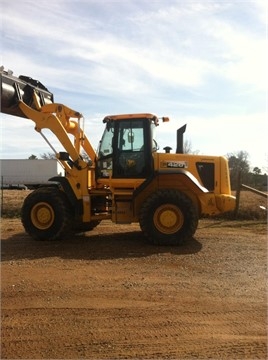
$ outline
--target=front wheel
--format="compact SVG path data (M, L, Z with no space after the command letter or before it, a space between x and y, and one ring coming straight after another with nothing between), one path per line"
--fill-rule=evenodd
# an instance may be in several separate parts
M37 240L56 240L68 234L71 226L71 212L69 204L64 194L57 188L45 187L43 188L39 188L28 195L24 202L21 213L22 223L27 233Z
M180 245L193 236L198 226L198 216L196 208L188 196L176 190L170 189L161 189L149 196L149 197L144 203L140 212L140 226L148 240L150 242L156 245Z

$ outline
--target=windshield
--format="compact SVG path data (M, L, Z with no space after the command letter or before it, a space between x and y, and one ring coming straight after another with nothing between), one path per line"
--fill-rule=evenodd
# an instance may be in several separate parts
M119 125L118 142L117 147L119 151L140 151L142 147L143 149L144 143L144 133L143 120L134 120L136 121L128 120L124 120L119 123Z
M143 147L144 143L144 137L143 120L125 120L118 123L119 127L118 129L117 144L113 144L114 138L114 133L115 121L109 121L106 125L103 135L98 147L97 154L99 158L108 156L113 154L113 146L116 145L117 149L121 151L139 151ZM153 152L158 151L159 147L156 140L156 126L154 122L151 122L152 150Z

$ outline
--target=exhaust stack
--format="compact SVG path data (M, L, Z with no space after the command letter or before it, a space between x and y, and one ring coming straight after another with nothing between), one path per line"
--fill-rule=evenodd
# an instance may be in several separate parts
M184 152L183 146L184 144L183 139L183 135L186 129L186 123L185 125L178 129L177 132L177 142L176 153L179 154L183 154Z

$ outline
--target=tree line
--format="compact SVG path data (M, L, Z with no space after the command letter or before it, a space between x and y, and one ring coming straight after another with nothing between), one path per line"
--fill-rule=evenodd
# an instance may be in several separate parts
M262 170L259 167L255 166L251 172L250 169L249 156L247 152L243 151L238 151L240 152L227 154L228 163L229 163L230 176L231 186L235 191L238 184L238 178L240 178L242 183L262 191L267 191L267 173L262 174Z

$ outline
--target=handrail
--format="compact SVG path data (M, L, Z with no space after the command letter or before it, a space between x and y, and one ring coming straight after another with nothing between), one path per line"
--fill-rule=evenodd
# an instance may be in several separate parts
M241 184L241 188L244 188L257 194L264 197L268 198L268 194L263 192L251 187L244 184Z

